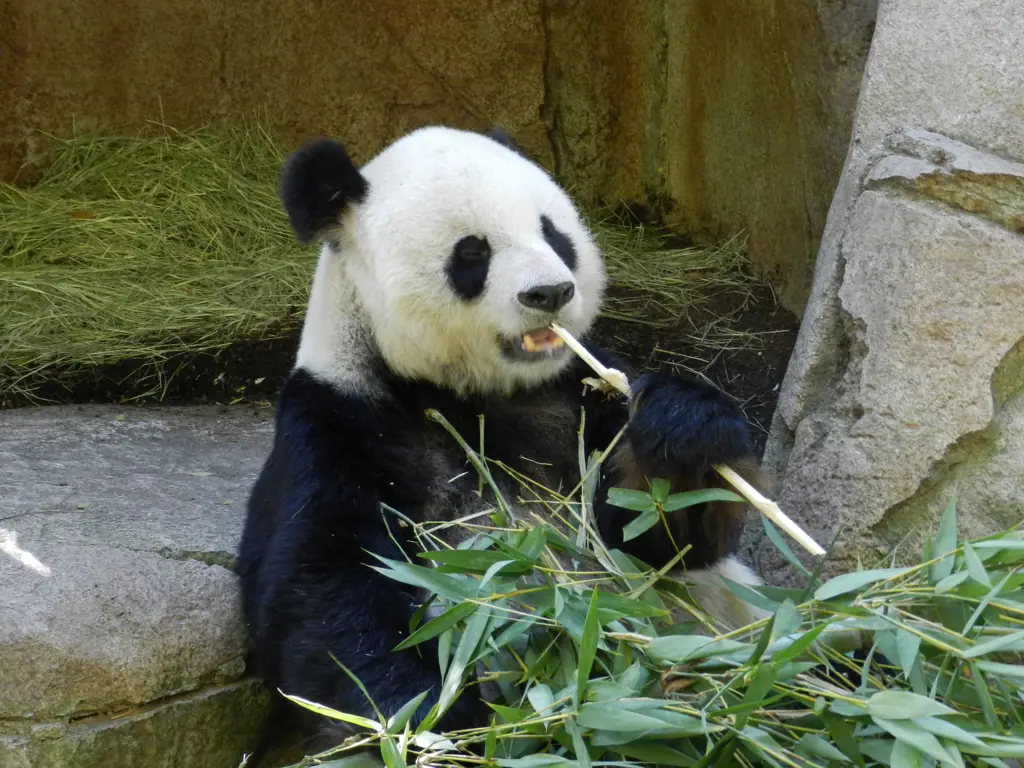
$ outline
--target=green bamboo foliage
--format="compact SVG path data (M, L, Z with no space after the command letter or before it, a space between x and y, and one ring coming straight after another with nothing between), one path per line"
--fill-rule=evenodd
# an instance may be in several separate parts
M1019 529L972 541L957 541L955 502L944 511L935 537L917 565L871 568L823 580L803 567L768 521L763 522L771 538L807 579L803 589L731 587L772 613L768 620L727 634L717 630L712 616L673 626L668 610L687 603L685 584L616 551L608 551L586 531L591 495L586 481L566 496L522 481L515 506L496 498L491 512L459 522L473 535L457 549L443 548L429 523L415 524L396 510L383 510L387 518L413 526L424 551L408 561L381 560L377 570L391 578L426 589L444 610L434 619L421 623L419 613L403 648L437 636L445 678L441 705L415 730L407 723L421 696L395 718L359 721L364 730L332 752L302 761L304 766L343 759L351 750L376 745L387 768L411 765L495 765L507 768L618 766L862 766L1006 766L1024 755L1024 539ZM468 674L475 667L499 693L489 728L441 735L430 731L439 714L457 695L473 695ZM667 495L666 484L655 480L649 493L612 489L611 501L635 512L646 527L698 500L691 494ZM459 438L481 475L485 497L504 467L487 459ZM583 474L592 477L603 455L583 460ZM351 716L327 711L328 715L355 722Z

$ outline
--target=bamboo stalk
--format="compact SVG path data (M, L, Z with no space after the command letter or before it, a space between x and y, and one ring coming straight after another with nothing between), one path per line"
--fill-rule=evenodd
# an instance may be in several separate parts
M724 465L714 465L714 470L739 492L749 503L813 555L825 555L825 550L779 508L777 504L764 496L745 480L733 469ZM551 324L551 329L564 341L567 346L595 371L599 377L624 395L630 397L630 389L627 377L620 371L604 366L567 331L557 324Z

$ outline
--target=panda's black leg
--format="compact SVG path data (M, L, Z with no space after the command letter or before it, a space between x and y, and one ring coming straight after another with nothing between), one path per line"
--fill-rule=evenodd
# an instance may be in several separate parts
M409 723L415 729L438 702L442 686L436 639L402 650L394 649L409 636L410 622L422 599L421 593L371 568L381 563L369 553L401 562L406 555L381 518L360 505L356 484L344 485L347 514L339 515L335 503L322 503L322 497L309 501L269 542L263 558L266 602L255 614L265 617L260 648L265 661L261 666L272 687L326 707L376 720L376 710L389 719L420 694L427 694ZM432 728L437 733L485 727L491 712L472 685L455 700ZM288 704L303 723L302 730L316 735L311 743L321 751L335 745L352 733L344 724Z
M427 696L411 722L416 726L438 700L441 686L436 643L428 642L399 652L393 649L408 636L410 620L418 601L410 589L368 567L374 560L366 552L374 552L386 557L401 557L382 524L368 519L338 519L336 515L317 524L292 525L290 539L280 533L270 546L264 562L275 564L272 570L265 566L267 593L274 598L261 610L266 619L261 650L268 661L271 683L285 694L294 695L334 709L375 719L373 707L348 674L358 678L384 717L391 717L417 695L427 691ZM453 704L436 728L461 729L485 724L485 704L466 693Z

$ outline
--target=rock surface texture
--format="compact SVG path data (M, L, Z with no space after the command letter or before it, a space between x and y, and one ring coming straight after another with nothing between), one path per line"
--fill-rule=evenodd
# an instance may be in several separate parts
M253 747L266 702L261 686L245 676L245 634L232 564L242 526L246 496L270 443L270 409L184 408L140 409L71 406L0 412L0 608L0 764L6 768L137 767L237 768L245 751Z
M569 183L577 197L665 210L674 226L694 240L716 242L745 231L752 260L789 308L799 311L807 297L814 257L842 162L878 0L590 0L584 3L567 0L397 0L385 3L267 2L120 0L114 4L81 0L0 1L0 178L32 178L20 165L43 150L47 136L86 130L133 132L155 121L180 129L261 112L286 150L312 135L341 137L357 162L365 162L388 142L416 127L438 122L473 130L501 124L535 157Z
M829 571L871 564L889 553L916 558L924 538L933 534L941 511L956 492L963 536L982 535L1021 524L1024 514L1024 88L1024 19L1016 0L973 0L938 4L925 0L882 0L846 165L829 217L815 273L813 291L781 395L765 462L780 478L779 505L826 546L841 526ZM760 547L760 568L771 580L786 581L788 573L770 547Z

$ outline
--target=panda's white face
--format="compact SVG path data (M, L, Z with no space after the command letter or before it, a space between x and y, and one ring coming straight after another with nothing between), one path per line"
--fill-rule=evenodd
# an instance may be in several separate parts
M390 146L360 170L368 189L342 216L342 228L328 235L316 281L344 279L350 282L378 350L390 368L400 375L432 381L462 393L504 393L519 385L537 383L557 374L569 361L572 354L548 328L552 320L579 335L596 319L606 282L602 258L568 196L541 169L512 150L483 135L443 128L426 128L410 134ZM336 311L314 314L312 303L304 337L335 338L335 344L348 338L331 328L310 328L311 324L345 321ZM350 365L354 361L342 354L320 366ZM338 300L347 292L329 291Z

